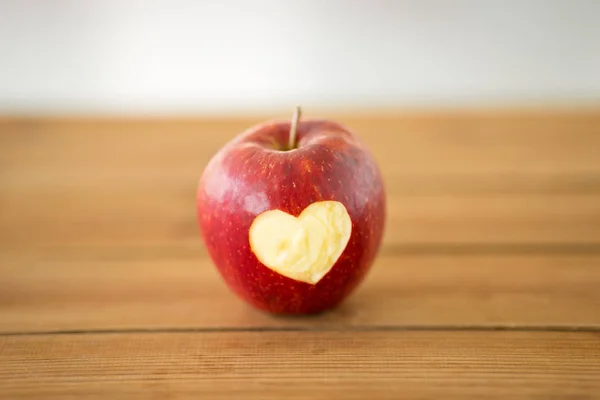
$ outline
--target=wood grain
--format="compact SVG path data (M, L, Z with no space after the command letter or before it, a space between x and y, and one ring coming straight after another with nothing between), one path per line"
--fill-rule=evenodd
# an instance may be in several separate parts
M208 327L212 328L394 326L560 326L600 327L600 255L556 254L509 255L487 254L382 254L367 280L351 298L336 310L313 318L276 318L250 309L225 287L210 261L192 249L138 249L124 250L89 249L50 251L37 255L5 257L0 270L0 324L0 332L31 331L128 329Z
M321 332L200 333L81 335L53 335L0 337L0 393L7 398L29 398L62 399L70 397L125 399L152 398L175 398L180 399L215 398L278 399L284 398L339 399L482 399L594 399L600 395L600 336L596 333L520 332L405 332L360 332L327 331Z
M597 150L600 146L600 113L591 112L586 114L487 114L335 116L360 134L380 163L389 193L389 221L384 240L386 247L428 243L600 243L600 164ZM233 136L262 119L256 118L165 120L134 120L8 119L0 120L0 242L2 246L67 245L121 245L192 244L198 241L194 204L197 180L210 157Z
M314 114L344 122L364 139L380 164L388 191L388 221L382 251L366 281L342 306L314 317L274 317L252 309L230 293L214 269L200 240L194 208L196 183L209 158L234 135L262 120L264 116L225 118L0 118L0 398L62 399L67 398L166 398L465 399L594 399L600 395L600 109L577 111L542 111Z

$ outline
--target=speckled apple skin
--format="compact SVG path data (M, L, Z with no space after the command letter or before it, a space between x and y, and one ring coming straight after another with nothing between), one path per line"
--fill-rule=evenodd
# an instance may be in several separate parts
M197 217L202 237L211 258L227 285L240 297L259 309L274 313L291 314L308 314L321 312L332 308L349 296L366 276L379 250L385 226L386 212L386 198L382 176L375 160L359 138L344 127L334 122L319 120L307 120L297 123L297 150L281 151L288 144L290 122L268 122L247 130L226 145L212 158L201 177L197 194ZM251 250L249 242L249 229L256 216L267 210L279 209L297 217L309 204L325 200L334 200L344 204L352 220L351 237L344 251L329 273L315 285L294 280L280 275L262 264Z

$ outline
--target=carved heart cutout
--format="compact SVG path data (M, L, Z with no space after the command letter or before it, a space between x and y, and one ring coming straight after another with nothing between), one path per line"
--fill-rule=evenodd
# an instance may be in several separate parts
M335 201L321 201L309 205L297 218L280 210L272 210L266 211L257 216L250 227L249 240L251 248L261 263L276 272L286 277L311 284L315 284L319 281L328 273L344 251L351 236L352 224L349 214L343 204Z

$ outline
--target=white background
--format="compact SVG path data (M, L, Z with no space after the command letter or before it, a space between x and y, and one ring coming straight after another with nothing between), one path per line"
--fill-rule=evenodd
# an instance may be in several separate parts
M201 1L0 0L0 114L50 113L197 113L226 113L288 108L299 102L308 107L431 107L529 105L588 105L600 102L600 0L500 1L473 0L375 1L340 0L274 1L251 0Z

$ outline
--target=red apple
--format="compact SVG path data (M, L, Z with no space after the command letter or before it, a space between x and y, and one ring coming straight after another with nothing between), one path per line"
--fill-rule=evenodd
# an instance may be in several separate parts
M332 308L350 295L367 274L380 247L385 223L386 199L381 173L373 157L359 138L342 125L328 120L299 120L299 109L293 120L262 123L242 133L222 148L209 162L200 179L197 195L198 221L204 242L211 258L227 285L243 299L257 308L275 313L296 314L316 313Z

